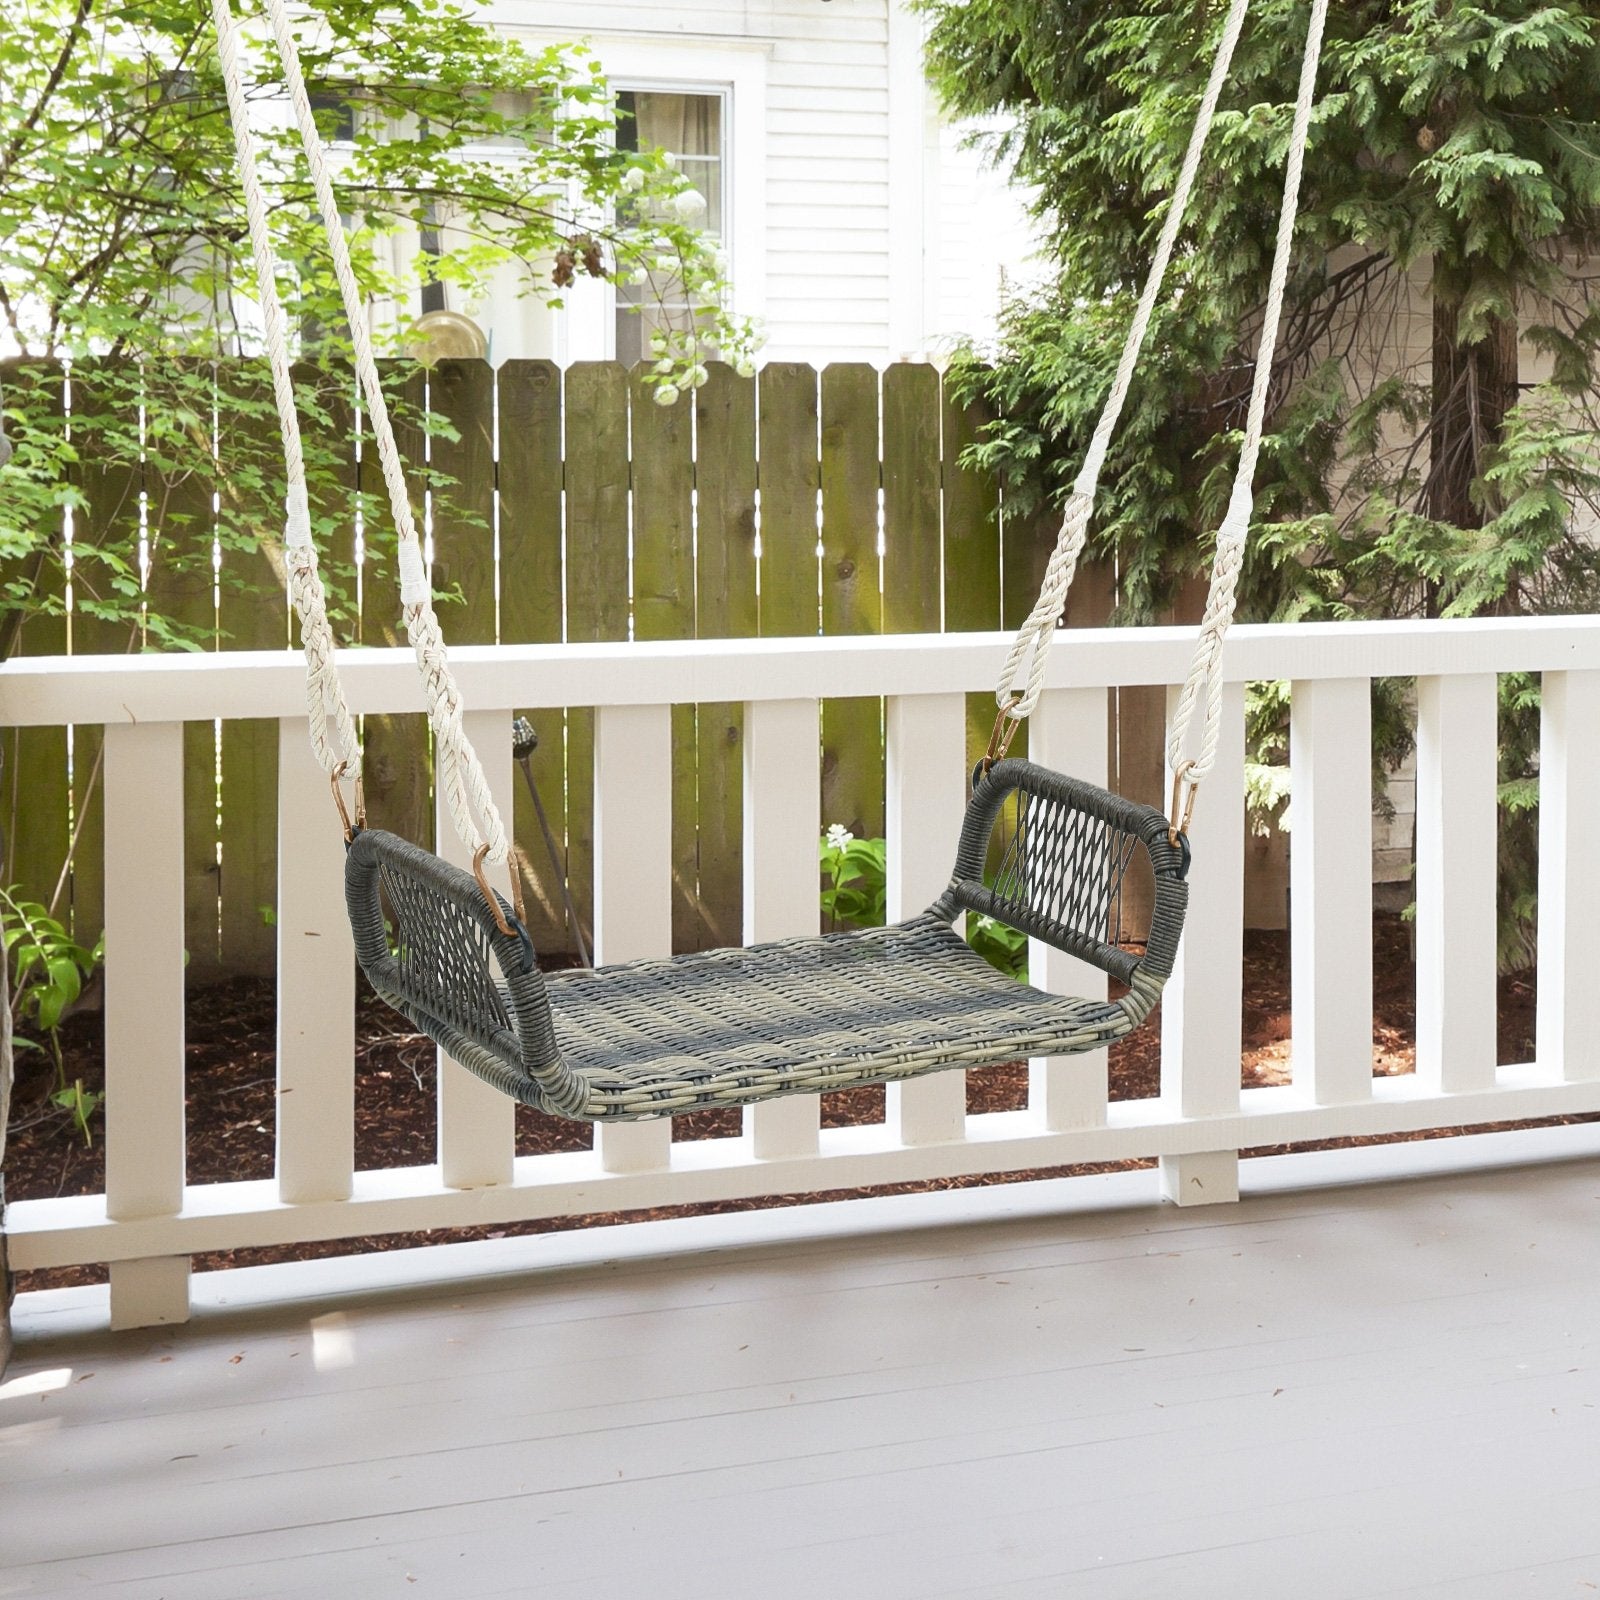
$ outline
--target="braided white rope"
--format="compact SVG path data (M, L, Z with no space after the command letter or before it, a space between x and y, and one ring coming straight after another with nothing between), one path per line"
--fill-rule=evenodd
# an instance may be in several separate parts
M1220 731L1222 645L1235 610L1236 593L1253 505L1253 480L1262 438L1268 393L1291 258L1302 173L1327 10L1327 0L1313 0L1290 140L1276 243L1243 442L1228 506L1219 528L1209 593L1193 660L1176 708L1167 750L1169 770L1188 784L1190 796L1215 763ZM1192 721L1203 691L1204 711L1199 752L1192 757L1186 755Z
M361 749L336 670L334 636L329 622L312 539L303 454L294 397L284 315L276 284L276 262L271 243L237 49L236 27L227 0L212 0L212 10L244 198L287 474L285 541L289 591L300 622L307 672L307 694L311 741L319 763L331 775L345 765L352 774L360 771Z
M997 702L1018 719L1031 713L1041 692L1049 651L1072 583L1093 512L1100 473L1121 414L1180 231L1221 94L1246 17L1249 0L1232 0L1189 142L1173 191L1149 271L1128 331L1113 381L1067 504L1054 549L1048 561L1038 600L1018 631L1000 675L996 692ZM1018 688L1026 664L1026 687Z
M403 469L372 349L361 291L355 276L342 221L298 55L298 49L283 0L264 0L317 200L354 345L355 367L370 419L399 541L400 590L405 627L416 657L439 759L438 772L447 807L459 838L474 855L486 845L490 861L505 861L510 845L480 762L463 728L463 707L431 603L431 588L406 487Z

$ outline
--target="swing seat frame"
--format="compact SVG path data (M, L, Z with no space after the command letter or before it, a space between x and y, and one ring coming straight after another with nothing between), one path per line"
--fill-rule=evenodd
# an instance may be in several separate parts
M347 852L346 893L358 959L377 992L462 1065L522 1103L577 1121L631 1120L896 1081L947 1068L984 1066L1036 1056L1065 1056L1102 1047L1131 1032L1153 1009L1175 959L1187 904L1188 847L1161 812L1022 760L1004 760L978 778L966 813L950 884L927 911L895 925L545 975L509 905L499 902L511 934L503 933L474 876L389 833L356 831ZM951 925L964 912L988 916L1104 971L1127 988L1119 999L1097 1000L1051 995L995 971ZM1130 872L1152 873L1155 905L1142 954L1114 944ZM1009 834L989 883L984 870L998 826Z

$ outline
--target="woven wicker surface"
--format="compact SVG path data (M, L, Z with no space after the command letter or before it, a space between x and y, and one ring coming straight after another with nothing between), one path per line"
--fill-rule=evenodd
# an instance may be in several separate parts
M949 1066L979 1066L1040 1054L1067 1054L1118 1038L1135 1024L1122 1005L1048 995L999 974L946 924L927 914L892 927L552 975L546 981L559 1049L591 1091L581 1116L607 1118L739 1104L791 1093L813 1093L903 1078Z
M949 887L929 911L895 926L610 966L595 972L540 973L527 940L502 934L471 875L390 834L362 831L350 845L345 887L358 958L377 991L467 1068L520 1101L586 1121L640 1118L886 1082L933 1071L1086 1051L1125 1035L1149 1014L1170 971L1184 917L1186 855L1169 844L1162 814L1024 762L999 763L974 789ZM1130 986L1122 1000L1105 1002L1046 994L997 973L951 928L961 911L984 913L1101 968ZM1142 852L1155 872L1156 913L1143 955L1109 943L1129 863ZM996 826L1011 829L993 885L983 883L983 859Z

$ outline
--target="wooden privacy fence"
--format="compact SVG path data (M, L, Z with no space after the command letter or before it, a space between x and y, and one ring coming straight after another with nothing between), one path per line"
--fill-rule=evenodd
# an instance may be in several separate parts
M1033 603L1054 520L1007 517L995 482L958 464L981 419L954 403L934 366L772 363L751 379L715 363L705 386L671 408L655 404L641 374L612 363L392 366L413 498L430 532L441 619L451 645L967 631L1014 626ZM141 569L149 603L227 650L288 646L275 497L230 457L262 459L276 437L270 413L233 404L265 383L261 368L241 361L216 370L214 419L196 426L193 459L160 473L128 450L118 465L88 460L78 469L70 541L119 549ZM277 727L261 721L185 724L185 907L190 976L272 971L277 880ZM672 781L674 941L679 951L739 941L741 925L742 708L733 702L674 707ZM50 902L75 837L67 894L75 929L92 939L104 920L99 727L21 729L7 733L8 882ZM360 573L346 634L351 644L400 643L392 541L362 540L386 518L376 460L342 376L305 372L300 381L317 390L337 463L317 508L332 530L323 561ZM593 892L593 711L580 705L536 714L535 774L582 921L590 923ZM822 817L868 837L884 832L882 699L870 693L824 702L820 721ZM372 823L423 841L432 837L431 759L421 714L368 718L366 788ZM519 779L513 827L535 888L529 911L541 953L569 951L559 882ZM160 642L107 627L67 595L63 618L30 621L20 646L27 655L106 653ZM103 371L90 367L62 375L36 366L23 375L86 417ZM218 506L241 496L260 537L254 548L225 548L211 537ZM980 748L994 716L991 700L970 696L970 741ZM193 559L215 543L215 562Z

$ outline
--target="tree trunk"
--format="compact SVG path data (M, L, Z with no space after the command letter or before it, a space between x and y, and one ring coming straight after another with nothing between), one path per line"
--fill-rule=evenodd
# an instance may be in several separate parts
M1464 528L1481 527L1486 519L1484 507L1473 502L1471 487L1482 472L1489 452L1500 442L1505 415L1515 403L1518 391L1518 330L1515 318L1495 319L1483 341L1465 346L1460 342L1458 302L1435 297L1432 308L1432 400L1430 465L1425 504L1430 518Z

